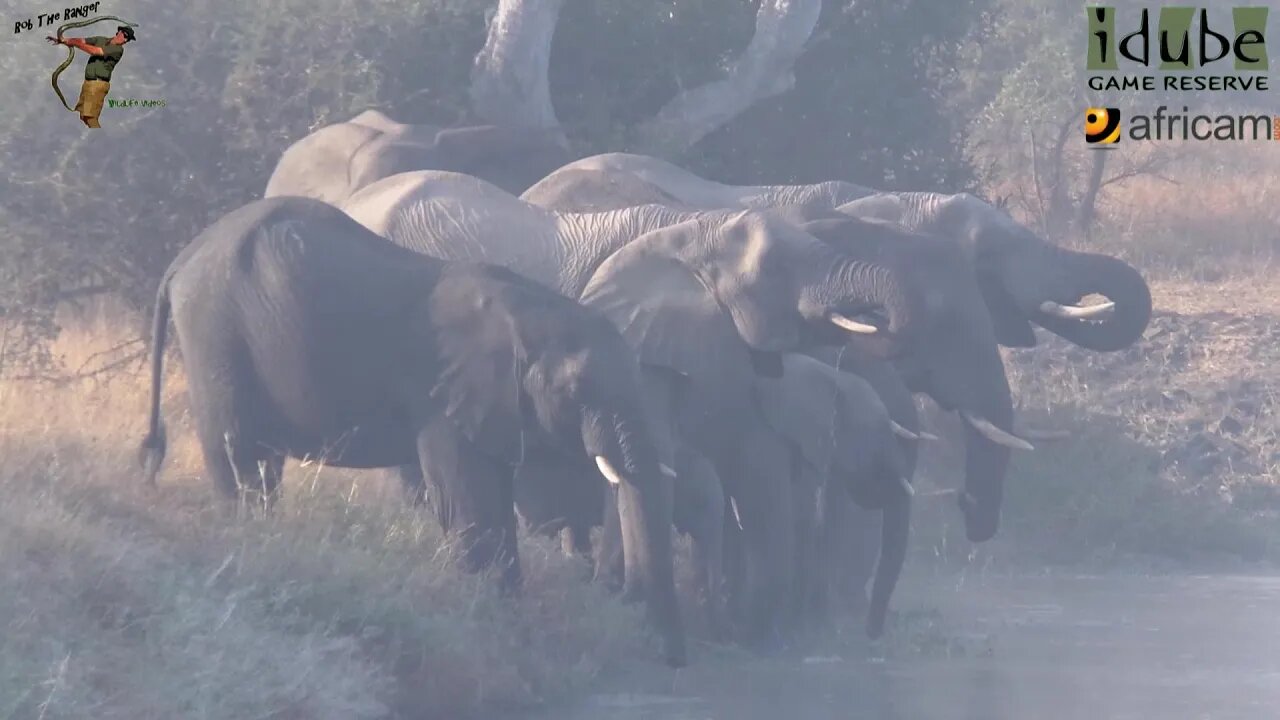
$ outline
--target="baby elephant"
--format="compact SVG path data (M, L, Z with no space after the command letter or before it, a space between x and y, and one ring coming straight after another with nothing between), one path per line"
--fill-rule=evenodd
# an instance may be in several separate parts
M917 434L895 423L877 392L866 380L802 354L783 355L784 376L776 380L761 378L757 381L761 409L770 425L784 439L792 455L796 547L794 612L802 613L812 605L823 606L827 589L831 528L823 528L823 505L848 499L861 508L883 511L880 550L866 623L867 634L875 639L883 633L888 605L904 564L909 532L911 498L914 492L910 483L911 466L901 441L917 442Z
M685 637L675 600L669 527L672 522L671 479L662 473L663 449L645 423L638 361L618 331L604 317L499 266L436 260L393 245L321 200L282 196L251 203L216 221L179 254L163 277L156 302L153 332L150 430L142 446L147 478L152 484L165 450L159 403L167 322L172 314L189 381L190 402L208 474L228 497L247 492L267 498L276 495L285 458L322 457L337 467L370 468L417 464L438 495L437 512L444 528L461 536L469 570L500 562L504 589L514 593L521 581L513 503L513 468L528 451L588 461L618 487L628 596L643 595L662 636L669 664L685 663Z

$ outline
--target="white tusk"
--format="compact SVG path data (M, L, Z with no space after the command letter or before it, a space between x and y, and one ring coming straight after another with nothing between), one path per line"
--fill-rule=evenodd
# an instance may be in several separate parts
M678 477L674 469L663 463L660 463L659 466L661 472L665 475L674 479Z
M1039 310L1044 313L1067 319L1087 319L1110 313L1115 308L1115 303L1110 301L1086 307L1073 305L1063 305L1049 300L1041 304Z
M858 322L838 313L832 313L829 318L833 324L847 331L858 334L874 334L879 332L879 329L873 325Z
M923 493L918 496L924 498L943 497L959 495L961 491L955 488L947 488Z
M912 496L916 495L915 490L908 479L904 476L900 476L899 480L903 489L907 494L908 496Z
M917 434L921 440L930 441L937 441L941 439L933 434L926 431L921 431Z
M604 456L598 455L595 458L596 464L600 472L612 485L619 486L622 484L622 478Z
M920 441L920 436L914 433L892 420L889 420L894 434L902 438L914 441Z
M732 512L736 523L739 530L743 530L743 527L735 498L730 497L730 503Z
M984 436L993 442L1011 448L1032 451L1034 446L1022 439L1006 431L1002 430L986 419L966 413L962 413L962 417Z

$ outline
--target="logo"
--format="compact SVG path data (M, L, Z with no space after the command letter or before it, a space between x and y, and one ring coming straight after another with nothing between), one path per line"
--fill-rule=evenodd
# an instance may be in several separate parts
M1121 115L1118 108L1088 108L1085 112L1085 139L1088 144L1106 147L1117 143L1121 136Z
M1088 83L1091 90L1170 91L1267 91L1269 63L1266 33L1269 10L1266 6L1231 7L1231 29L1223 18L1211 20L1208 9L1184 6L1160 7L1154 29L1149 8L1121 17L1114 6L1086 6L1087 32L1086 69L1092 73L1109 73L1089 76ZM1193 75L1185 74L1196 69L1204 72Z

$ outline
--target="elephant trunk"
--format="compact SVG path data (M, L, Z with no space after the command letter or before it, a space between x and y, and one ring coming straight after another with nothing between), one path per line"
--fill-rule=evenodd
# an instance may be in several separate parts
M843 259L838 262L829 282L820 287L819 292L830 296L820 299L830 310L825 319L836 332L832 344L846 344L854 350L878 358L887 359L901 354L910 343L910 335L915 329L913 321L917 315L914 306L895 273L885 266L859 260Z
M966 452L964 490L958 498L964 516L967 536L971 542L984 542L995 536L998 531L1005 479L1011 448L1027 449L1032 447L1012 434L1012 399L1004 365L988 323L985 331L979 332L980 326L969 324L967 329L979 337L953 338L943 345L954 349L950 352L939 352L936 357L928 361L927 386L912 389L929 393L942 408L958 412L964 420Z
M889 602L900 576L905 561L910 529L911 497L905 491L884 506L881 527L881 547L871 592L871 596L866 625L866 633L873 639L878 638L883 634Z
M1152 299L1148 284L1136 268L1117 258L1100 254L1065 251L1057 258L1072 283L1071 297L1047 298L1035 309L1033 319L1035 323L1081 347L1100 352L1116 351L1127 347L1137 340L1146 329L1152 313ZM1107 312L1091 316L1089 310L1075 306L1080 299L1089 294L1103 295L1115 306Z
M671 533L673 518L673 478L664 473L655 444L646 432L643 416L638 413L636 418L628 420L613 414L589 414L584 417L583 438L585 447L603 476L618 489L617 498L624 559L624 598L646 601L649 617L662 637L666 662L676 668L686 664L686 642L675 590Z

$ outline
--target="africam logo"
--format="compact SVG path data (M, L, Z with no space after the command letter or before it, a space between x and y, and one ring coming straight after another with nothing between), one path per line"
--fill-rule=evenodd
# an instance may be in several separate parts
M1231 8L1233 27L1230 35L1212 26L1207 9L1181 6L1160 7L1154 42L1151 31L1150 10L1143 8L1138 15L1136 29L1122 36L1117 33L1117 12L1113 6L1087 6L1088 32L1086 67L1089 71L1121 71L1121 63L1149 68L1158 61L1156 69L1162 73L1207 69L1230 57L1235 73L1215 75L1165 75L1159 78L1149 75L1091 75L1088 79L1089 88L1096 91L1111 90L1221 91L1228 90L1267 91L1269 61L1266 43L1266 30L1269 8L1256 6Z
M1161 106L1152 114L1132 114L1127 135L1133 141L1156 141L1171 140L1194 141L1228 141L1269 140L1280 141L1280 116L1256 115L1233 115L1225 114L1216 116L1191 114L1188 107L1184 107L1182 113L1167 113L1166 106ZM1103 149L1115 147L1125 133L1119 108L1091 107L1085 110L1084 127L1085 139L1090 147Z

